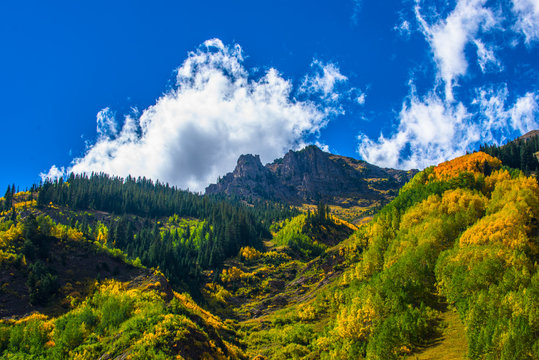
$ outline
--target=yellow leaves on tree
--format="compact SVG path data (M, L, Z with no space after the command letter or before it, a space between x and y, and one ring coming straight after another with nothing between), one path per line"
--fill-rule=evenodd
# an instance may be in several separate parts
M476 219L482 216L486 207L487 199L482 195L467 189L458 188L444 192L442 196L432 195L419 204L411 208L402 216L401 223L401 231L418 225L422 223L429 223L435 219L439 218L444 215L454 215L467 213L471 217Z
M372 334L373 328L373 322L376 318L377 313L373 305L372 301L369 297L360 303L359 301L355 302L351 307L343 307L337 317L335 329L340 337L357 341L364 341Z
M498 159L483 152L477 152L472 154L468 154L440 164L434 168L433 172L430 176L430 180L442 180L452 178L457 176L463 172L470 172L476 174L482 173L483 174L488 173L493 170L498 170L501 166L501 161Z
M103 223L99 222L98 222L96 226L95 233L95 237L97 242L98 242L102 245L107 245L108 240L109 236L109 230Z
M388 268L400 258L405 251L419 245L426 244L442 249L452 245L461 228L472 224L484 214L488 199L480 193L465 189L459 188L444 192L442 196L432 195L420 203L412 207L402 216L400 228L395 239L390 245L385 259L384 268Z
M503 211L487 216L463 233L460 239L460 245L487 245L502 244L511 248L522 249L527 245L528 239L526 235L529 229L526 225L522 216L513 204L508 204Z
M532 177L527 177L522 175L515 179L505 179L496 183L487 209L487 213L491 214L502 209L506 204L513 203L517 207L519 211L524 213L528 216L530 220L539 218L539 187L536 180Z
M497 170L499 171L495 171L490 175L485 178L485 188L486 192L491 193L494 189L496 185L496 184L504 182L508 180L511 180L511 176L507 170Z
M74 228L67 226L68 225L57 224L51 228L51 236L53 236L59 239L62 239L66 240L67 239L75 241L80 241L84 239L83 233L80 231Z
M5 262L11 262L15 260L17 252L16 248L14 245L14 241L22 236L22 223L19 222L17 225L11 225L8 229L4 231L0 231L0 263Z
M538 254L538 246L536 232L538 228L539 208L539 187L535 179L522 176L516 179L505 179L496 183L487 210L488 215L464 232L460 239L460 245L498 245L502 244L512 249L531 250L533 254Z
M22 236L22 223L19 222L17 225L11 225L9 229L0 233L0 248L4 249L10 246L14 240Z
M234 282L242 279L245 277L245 273L240 269L234 266L233 266L228 269L223 269L221 276L221 281L225 282L223 283L230 282Z
M251 261L254 260L258 259L262 254L262 253L252 247L246 246L247 247L242 247L240 250L240 257L241 257L245 260Z
M450 190L445 192L441 200L441 212L445 214L452 215L463 212L467 212L478 219L484 213L487 199L483 195L464 189L458 188L460 189Z

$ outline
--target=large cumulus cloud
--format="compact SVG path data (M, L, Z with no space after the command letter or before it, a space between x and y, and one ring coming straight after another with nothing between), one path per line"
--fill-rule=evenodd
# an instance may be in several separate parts
M257 78L252 78L243 64L243 54L239 45L226 46L218 39L211 39L201 45L198 50L191 52L177 71L177 82L175 88L158 99L154 105L144 110L139 117L126 116L120 127L111 109L105 108L97 115L98 137L82 157L76 158L66 172L84 173L101 172L122 176L144 176L196 191L200 191L220 175L232 170L239 155L245 153L260 154L262 161L270 161L284 153L289 149L301 146L306 138L317 134L326 124L333 111L331 105L325 106L305 98L302 102L293 98L293 83L283 78L276 69L270 69ZM316 83L324 83L324 91L331 92L335 82L346 80L334 65L327 65L326 79L316 74ZM49 174L42 174L43 177L58 176L58 169L54 166Z

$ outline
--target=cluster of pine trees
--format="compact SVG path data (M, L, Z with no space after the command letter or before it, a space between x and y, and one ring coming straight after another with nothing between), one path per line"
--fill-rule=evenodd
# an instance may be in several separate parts
M539 171L539 161L536 154L539 152L539 136L508 142L510 143L502 146L492 145L487 145L487 144L480 146L480 151L484 152L501 160L504 165L514 168L520 169L527 174Z
M0 210L9 211L12 207L13 200L13 196L16 192L15 188L15 184L11 185L13 186L8 186L4 196L4 199L0 207Z
M64 206L74 210L94 210L108 212L118 216L118 220L109 224L106 230L107 246L120 249L133 258L139 258L145 266L159 267L174 284L185 284L186 279L190 279L191 287L196 286L202 270L217 267L228 257L236 255L241 247L246 246L257 248L262 247L262 238L269 237L269 218L284 218L294 211L287 207L261 202L250 207L236 200L227 200L223 198L202 196L143 178L129 178L112 177L105 174L79 175L71 174L67 180L60 179L46 182L39 188L38 207L46 208L52 204ZM164 229L158 223L160 218L174 216L182 218L193 218L202 221L204 225L197 234L178 233L177 229ZM90 224L84 219L77 227L89 238L97 241L96 224ZM128 218L134 214L145 219L137 226Z

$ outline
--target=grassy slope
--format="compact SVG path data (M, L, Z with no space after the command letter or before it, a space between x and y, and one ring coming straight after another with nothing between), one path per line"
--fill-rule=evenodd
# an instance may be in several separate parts
M19 214L17 226L7 221L0 230L0 278L2 285L0 289L0 357L8 359L31 358L58 359L68 358L91 359L101 358L166 359L174 358L199 359L205 358L220 359L244 359L245 355L237 343L237 337L232 327L196 304L188 294L175 292L161 273L125 262L125 256L119 251L111 251L100 245L84 238L80 232L68 227L60 227L51 230L51 234L60 229L66 230L61 236L41 236L33 241L42 245L39 254L28 259L24 254L24 220L32 213L41 214L31 203L15 201ZM47 270L57 279L58 287L45 304L31 304L29 297L29 289L26 284L30 273L30 265L38 261L46 265ZM71 210L51 207L45 213L60 221ZM113 221L112 215L100 212L86 212L80 216L97 218L104 222ZM11 217L10 211L4 221Z
M272 340L282 330L282 326L294 321L300 322L309 318L310 325L314 331L321 331L327 324L331 317L324 317L315 320L309 312L315 299L323 292L342 274L346 266L342 250L343 241L349 237L352 231L356 228L352 225L334 218L333 223L308 229L304 227L305 223L305 215L300 215L291 221L287 221L274 236L279 245L272 241L266 243L267 252L256 253L250 260L241 255L226 262L219 281L207 283L204 291L208 305L212 311L225 317L233 319L247 348L246 353L251 358L263 354L270 357L280 350L281 344ZM326 248L320 256L307 257L282 244L295 233L307 234L311 241L318 243L327 242L330 236L338 245ZM227 276L231 269L235 269L235 277Z
M407 360L462 360L467 359L467 350L468 346L465 334L465 328L455 310L449 310L441 313L440 318L442 329L440 336L434 339L432 343L428 345L417 353L408 357Z

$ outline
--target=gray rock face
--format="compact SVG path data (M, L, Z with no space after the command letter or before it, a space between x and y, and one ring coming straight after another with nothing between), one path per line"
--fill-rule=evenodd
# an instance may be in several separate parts
M375 201L387 202L396 195L399 188L410 179L417 171L405 171L381 168L353 158L345 157L324 152L315 146L309 146L299 151L290 151L282 158L263 166L258 155L241 155L233 172L226 175L215 184L206 187L206 194L220 194L235 195L245 199L253 198L279 201L295 205L306 203L315 204L322 200L329 204L344 206L367 205Z

